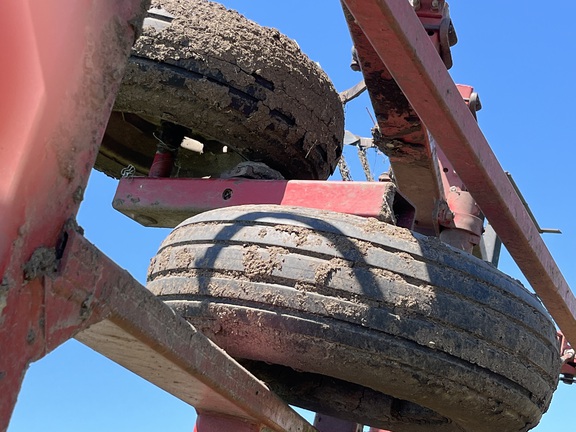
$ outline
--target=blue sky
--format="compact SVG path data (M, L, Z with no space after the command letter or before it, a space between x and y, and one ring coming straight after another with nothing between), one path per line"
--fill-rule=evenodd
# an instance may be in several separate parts
M452 17L459 37L459 44L453 48L454 66L451 71L455 82L472 85L479 92L484 108L479 114L479 122L504 169L511 172L542 227L561 228L563 235L547 235L545 239L570 285L576 285L573 246L576 228L570 219L575 210L572 189L576 183L576 175L571 156L574 143L573 128L576 64L572 41L576 40L576 31L570 12L563 2L517 2L453 0L451 4ZM76 342L71 341L30 367L9 432L46 431L191 431L194 423L194 410ZM350 42L338 0L292 0L284 2L227 0L223 3L263 25L275 27L296 40L304 52L322 65L340 92L360 81L360 75L349 70ZM168 231L142 228L113 210L110 205L116 182L96 172L92 177L79 217L88 238L143 283L148 263ZM537 432L553 432L570 425L574 388L561 384ZM373 122L365 109L370 105L366 98L360 98L346 107L347 128L356 134L368 136ZM504 255L501 265L503 271L523 281L522 275L508 257ZM371 154L369 160L377 176L385 167L381 157ZM355 179L362 180L362 175L356 166L353 172Z

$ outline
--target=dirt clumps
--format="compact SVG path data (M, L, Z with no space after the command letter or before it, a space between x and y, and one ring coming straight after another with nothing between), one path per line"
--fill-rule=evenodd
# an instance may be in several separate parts
M412 242L417 242L412 232L406 229L394 226L374 218L366 218L366 222L362 226L363 230L368 233L383 233L389 235L394 235L395 238L406 240Z
M281 269L282 265L282 256L288 252L284 249L279 247L271 247L263 249L255 245L244 245L244 250L242 258L244 266L244 275L250 279L265 276L271 276L274 270Z
M316 284L328 286L332 278L336 273L348 270L352 267L352 263L342 259L338 258L334 258L329 261L317 267L315 274L315 280Z
M115 112L135 114L136 118L126 117L107 133L121 143L105 140L103 154L109 159L137 150L137 141L153 148L158 142L152 135L154 126L166 121L189 128L193 138L203 142L218 142L232 150L225 154L239 154L246 160L265 163L288 179L326 179L334 170L341 155L344 126L343 109L337 92L324 72L300 50L297 44L274 29L263 27L216 3L200 0L163 0L153 2L149 18L162 21L162 26L144 24L143 33L134 46L126 74L114 108ZM207 160L217 169L225 169L209 157L209 151L202 155L189 154L181 149L181 155L186 154L178 175L185 177L205 169ZM137 160L139 167L146 167L144 161ZM228 156L220 154L216 159L223 160ZM103 168L106 162L102 157L100 162ZM139 157L148 159L148 153Z

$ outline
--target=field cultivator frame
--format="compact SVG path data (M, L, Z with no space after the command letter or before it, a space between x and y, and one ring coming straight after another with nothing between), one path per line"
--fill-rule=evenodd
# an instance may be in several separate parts
M222 430L251 431L298 431L327 430L318 422L316 430L225 353L179 317L85 239L74 222L122 76L122 72L149 2L141 0L67 1L57 9L39 2L9 0L0 31L5 41L16 41L2 48L2 62L13 66L0 71L3 100L1 108L6 127L2 130L0 200L3 221L0 227L0 383L0 431L6 430L28 365L74 337L194 406L199 411L198 432ZM418 19L410 2L393 0L342 0L360 60L370 58L375 72L387 74L395 80L423 128L415 139L431 165L425 174L439 180L431 150L436 142L537 293L569 341L576 344L576 299L545 245L529 213L490 148L462 96L448 74L446 46L450 31L441 14ZM316 201L325 188L346 188L343 206L367 205L362 215L378 216L386 183L369 186L358 184L318 183L300 205ZM396 157L390 162L409 171L413 165L403 157L406 135L393 142ZM302 183L276 184L281 204L289 188L303 188ZM448 198L440 186L433 182L432 196ZM438 31L431 40L421 23L425 21ZM351 198L361 189L368 189L366 202ZM250 192L259 185L246 181L242 185ZM175 179L154 179L163 187ZM421 231L436 229L433 219ZM217 199L226 201L226 195L218 188ZM150 181L134 179L133 187ZM407 201L420 199L417 190ZM341 425L348 432L357 425ZM53 22L67 22L55 29Z

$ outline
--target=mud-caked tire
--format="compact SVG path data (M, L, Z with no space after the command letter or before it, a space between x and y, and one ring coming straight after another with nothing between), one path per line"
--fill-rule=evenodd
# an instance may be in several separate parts
M204 143L204 154L181 150L177 170L178 177L216 176L243 160L263 162L289 179L326 179L334 170L341 154L344 129L343 110L338 94L327 76L316 63L303 54L296 43L274 29L263 27L216 3L203 0L156 0L149 11L142 34L135 43L95 167L117 178L124 166L132 164L139 174L147 174L158 143L157 126L164 121L187 128L186 135Z
M371 219L318 210L272 206L241 206L207 212L181 223L163 243L149 270L148 288L235 358L288 367L298 371L335 378L428 408L451 422L452 429L475 432L526 431L536 425L548 406L557 384L560 361L554 324L539 300L519 283L487 263L438 241ZM416 431L429 430L425 424L397 430Z

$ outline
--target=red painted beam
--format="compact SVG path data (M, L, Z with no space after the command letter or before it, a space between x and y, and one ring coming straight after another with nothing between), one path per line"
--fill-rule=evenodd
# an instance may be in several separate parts
M576 299L542 239L528 213L507 177L448 73L412 8L409 2L394 0L342 0L408 99L410 103L444 152L524 274L570 342L576 344Z
M34 358L39 358L72 337L196 408L201 415L198 432L225 430L249 432L271 431L276 432L315 432L314 428L258 380L223 351L146 289L130 275L107 257L75 230L68 229L66 243L56 269L48 276L40 277L45 297L41 307L47 311L44 318L44 337L35 338L34 334L30 334L31 345L37 347ZM9 387L2 385L2 400L7 399ZM4 432L8 425L6 416L0 424L0 430Z
M189 217L207 210L247 204L273 204L314 208L383 219L391 217L391 201L395 196L394 184L387 182L336 182L284 180L159 178L137 177L121 179L113 203L114 208L146 226L174 227Z
M114 0L61 0L57 6L50 2L25 0L6 0L0 18L0 39L4 42L0 54L0 95L0 116L2 123L0 130L0 263L0 369L0 432L6 429L27 365L46 353L44 300L46 284L52 274L61 232L66 221L75 217L122 77L129 53L147 5L145 0L129 0L121 2Z

